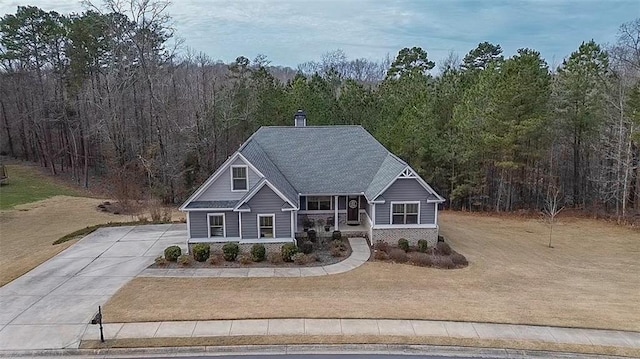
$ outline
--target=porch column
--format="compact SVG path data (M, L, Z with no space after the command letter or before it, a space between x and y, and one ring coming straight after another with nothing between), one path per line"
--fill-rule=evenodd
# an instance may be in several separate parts
M338 197L336 194L335 198L334 211L334 230L339 230L338 223Z

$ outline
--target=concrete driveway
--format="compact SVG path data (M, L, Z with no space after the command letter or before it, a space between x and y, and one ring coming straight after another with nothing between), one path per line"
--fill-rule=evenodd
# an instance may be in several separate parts
M56 256L17 279L0 288L0 350L20 350L77 348L81 338L91 319L97 311L98 305L103 305L115 292L149 266L163 251L167 246L175 244L186 247L186 225L182 224L152 225L102 228L89 235Z

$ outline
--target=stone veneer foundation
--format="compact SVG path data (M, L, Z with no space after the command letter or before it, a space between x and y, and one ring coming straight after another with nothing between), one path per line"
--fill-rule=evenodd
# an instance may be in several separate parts
M372 229L372 243L379 241L387 242L387 243L395 245L400 238L404 238L408 240L411 245L417 245L417 241L421 239L426 239L430 246L435 246L438 239L438 228L416 228L414 229L405 228L401 229Z

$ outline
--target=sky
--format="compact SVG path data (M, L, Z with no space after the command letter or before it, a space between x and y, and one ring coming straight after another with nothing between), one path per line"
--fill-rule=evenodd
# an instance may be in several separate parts
M507 58L520 48L527 47L539 51L551 67L555 68L583 42L593 39L599 44L614 43L620 25L640 17L640 0L585 0L575 1L553 0L520 1L416 0L252 0L174 0L167 10L172 18L176 36L183 40L181 51L191 50L205 53L214 59L229 62L242 55L252 59L262 53L275 65L295 67L302 62L319 60L324 53L340 49L346 53L349 59L364 58L377 61L389 56L393 59L401 48L419 46L426 50L430 59L440 64L453 52L461 58L483 41L501 45ZM17 5L32 5L62 13L81 12L84 8L78 0L0 0L0 14L15 13Z

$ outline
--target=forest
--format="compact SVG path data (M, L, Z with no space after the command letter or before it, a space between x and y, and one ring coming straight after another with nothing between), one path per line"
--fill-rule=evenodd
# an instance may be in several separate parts
M326 53L320 60L300 64L296 70L272 65L264 54L252 59L242 56L227 65L193 49L185 49L174 36L166 1L106 1L99 7L89 6L81 14L62 14L30 6L19 6L15 13L0 18L0 155L38 163L53 175L65 173L82 186L91 187L96 176L106 179L115 198L143 199L153 197L168 203L180 203L198 186L260 126L292 125L296 109L305 109L309 125L362 125L389 149L414 167L446 200L448 209L506 212L520 210L539 211L553 198L561 205L628 222L640 215L640 18L620 25L614 44L599 44L587 38L555 68L551 68L537 50L524 47L506 58L499 44L483 42L463 56L453 53L438 66L428 58L428 48L404 48L387 60L350 59L340 50Z

